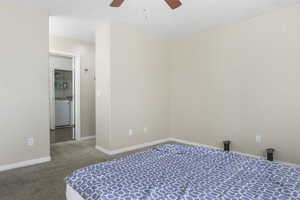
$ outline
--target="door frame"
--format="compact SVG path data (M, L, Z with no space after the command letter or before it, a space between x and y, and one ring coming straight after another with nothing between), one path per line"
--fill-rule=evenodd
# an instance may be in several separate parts
M73 125L76 125L73 129L73 139L78 140L80 140L81 136L80 110L80 77L81 73L80 66L80 55L75 53L64 52L62 51L50 50L49 52L49 56L60 56L65 57L72 58L72 68L73 80L72 78L73 84L73 94L75 98L74 99L72 104L73 108L72 117ZM51 129L55 128L55 100L54 79L54 73L55 69L68 70L67 68L56 66L58 67L50 66L49 64L50 85L49 83L50 93L50 123L51 121L50 126Z

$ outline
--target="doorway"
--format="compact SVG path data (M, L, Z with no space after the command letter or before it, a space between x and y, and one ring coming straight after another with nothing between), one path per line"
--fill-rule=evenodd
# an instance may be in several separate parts
M74 107L73 100L74 102L73 87L73 81L72 68L67 70L54 69L54 85L55 107L55 129L51 131L51 143L56 143L68 141L76 139L73 131L75 124L73 119Z
M80 81L79 56L77 55L61 52L50 52L49 58L50 66L49 74L50 76L50 132L50 142L51 144L75 140L80 140Z

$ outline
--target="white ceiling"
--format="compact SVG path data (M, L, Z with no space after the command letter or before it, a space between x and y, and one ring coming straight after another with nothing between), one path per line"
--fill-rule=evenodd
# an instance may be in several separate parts
M125 23L144 29L163 36L169 38L177 37L189 34L193 32L207 29L214 26L237 22L246 19L253 17L279 7L284 7L296 3L300 3L300 0L181 0L183 4L179 9L172 10L168 7L164 0L125 0L124 4L119 8L114 8L108 7L112 0L6 0L10 2L14 1L22 6L29 7L41 10L48 10L51 17L50 22L50 30L52 34L77 38L89 41L94 41L94 31L97 24L108 20Z

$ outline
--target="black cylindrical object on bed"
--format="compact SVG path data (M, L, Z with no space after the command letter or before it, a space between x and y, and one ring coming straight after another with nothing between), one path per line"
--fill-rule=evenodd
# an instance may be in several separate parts
M271 148L267 148L269 149L266 149L267 155L267 160L272 161L274 160L274 155L275 149Z
M224 151L229 152L230 150L230 143L231 143L228 139L227 141L223 141L224 147Z

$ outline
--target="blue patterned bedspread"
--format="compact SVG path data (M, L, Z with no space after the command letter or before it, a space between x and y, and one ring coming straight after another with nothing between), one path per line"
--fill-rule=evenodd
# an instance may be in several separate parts
M205 147L173 144L169 144L156 147L147 151L134 154L107 162L101 163L77 170L68 176L65 181L86 200L143 199L168 199L173 200L177 199L226 200L278 200L300 200L300 168L281 163L268 161L235 153L226 153L220 150Z

